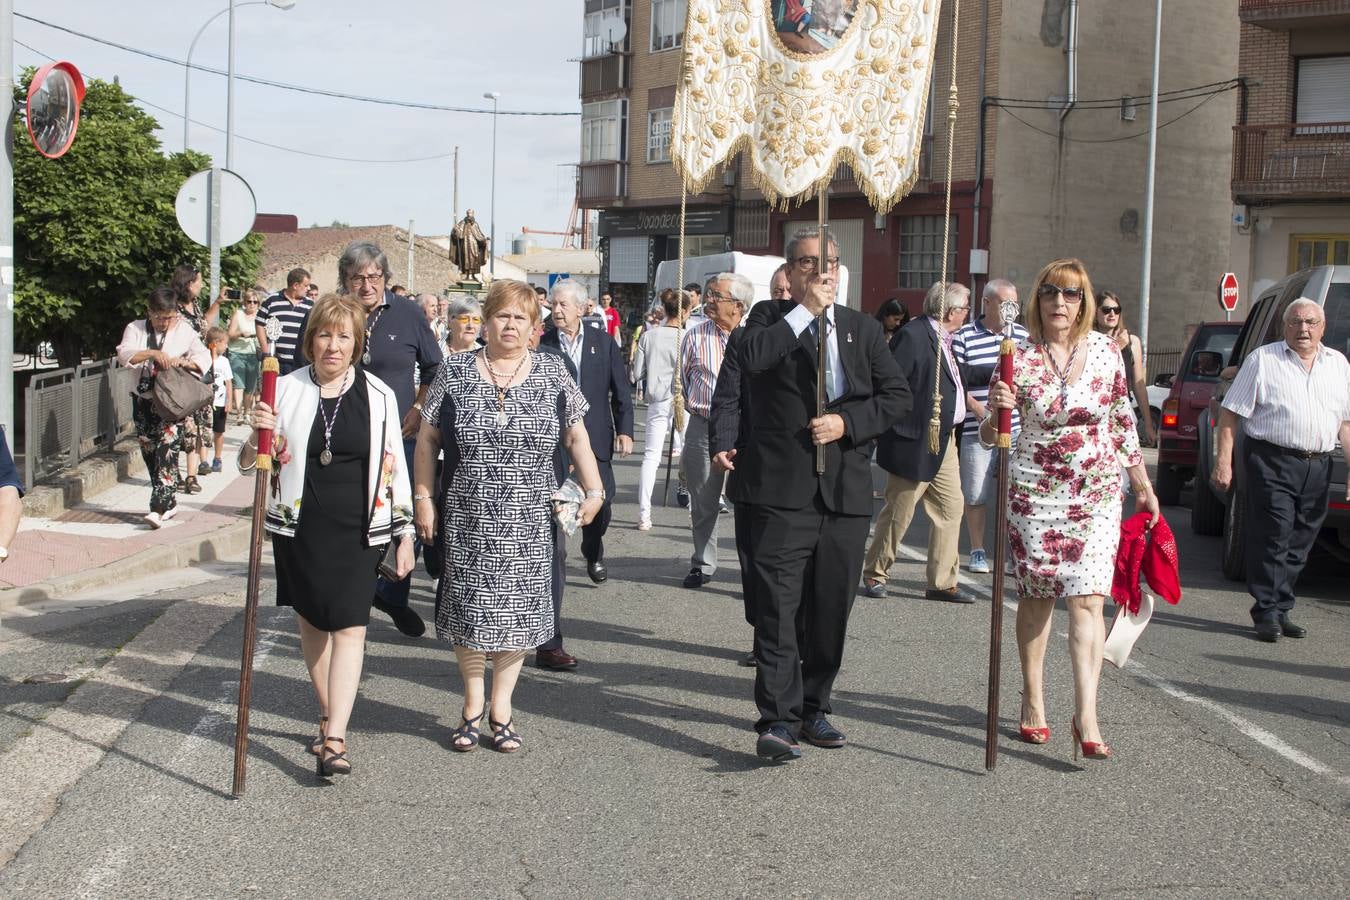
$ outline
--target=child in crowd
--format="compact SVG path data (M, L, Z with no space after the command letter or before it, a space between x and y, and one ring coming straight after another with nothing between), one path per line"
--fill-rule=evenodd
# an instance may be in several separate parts
M210 468L213 473L222 472L223 443L227 415L232 405L231 400L232 370L228 359L225 355L228 339L227 331L219 327L214 327L207 330L206 343L211 355L212 367L210 371L214 389L212 422L214 445L214 458Z

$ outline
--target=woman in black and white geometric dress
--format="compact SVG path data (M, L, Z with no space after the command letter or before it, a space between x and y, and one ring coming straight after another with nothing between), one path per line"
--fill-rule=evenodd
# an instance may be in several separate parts
M526 283L501 279L493 283L483 305L485 348L446 357L423 405L415 466L414 511L422 541L432 541L438 521L444 562L436 606L437 637L453 644L466 687L462 723L451 737L451 748L465 752L478 746L480 720L487 711L494 749L509 753L521 747L521 737L511 729L511 694L526 652L553 637L551 497L557 488L552 458L561 441L587 494L579 516L584 524L599 510L605 494L582 420L588 405L558 357L529 351L528 342L540 320L535 291ZM485 703L484 676L487 655L493 657L492 703ZM440 498L433 498L436 455L444 451Z

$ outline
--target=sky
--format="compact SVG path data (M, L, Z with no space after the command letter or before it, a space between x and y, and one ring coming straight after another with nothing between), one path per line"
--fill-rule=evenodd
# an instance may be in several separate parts
M573 197L573 168L579 156L578 62L582 40L582 0L501 0L491 3L456 0L297 0L290 11L241 0L236 5L236 73L297 85L398 100L466 107L485 114L412 109L311 95L236 80L234 170L252 186L260 212L297 214L302 227L338 220L353 225L414 224L419 234L447 234L452 224L454 147L459 146L459 211L472 207L486 233L490 225L493 119L485 91L500 91L499 110L566 112L572 116L497 116L496 205L497 250L509 253L509 238L523 226L556 231L565 229ZM183 148L184 67L103 45L15 17L15 67L38 65L53 57L74 63L85 77L119 81L161 125L159 136L167 152ZM14 0L15 12L181 62L198 28L229 4L224 0ZM226 77L193 70L190 145L225 163ZM207 27L193 54L193 63L226 69L228 15L222 15ZM404 160L443 155L431 161L387 163L333 161L253 144L243 138L254 138L306 153L366 160ZM541 247L559 246L562 238L542 235L535 238Z

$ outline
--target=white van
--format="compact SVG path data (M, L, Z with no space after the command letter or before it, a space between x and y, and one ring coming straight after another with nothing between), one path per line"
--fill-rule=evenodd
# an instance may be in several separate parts
M684 262L683 283L677 284L679 260L668 260L658 264L652 292L653 301L667 288L675 288L694 282L703 285L709 277L724 272L733 272L744 275L753 283L755 290L754 297L755 303L770 298L770 280L773 274L785 261L783 257L772 255L753 255L733 251L733 252L686 258ZM841 266L839 297L847 297L848 269Z

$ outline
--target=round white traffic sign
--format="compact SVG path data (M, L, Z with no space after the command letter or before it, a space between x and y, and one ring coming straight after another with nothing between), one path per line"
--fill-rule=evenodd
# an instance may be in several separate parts
M222 247L228 247L242 240L251 230L256 217L256 199L250 187L237 173L224 169L213 169L198 172L189 177L177 194L175 205L177 220L186 235L196 243L206 246L211 246L213 187L219 208L217 244Z

